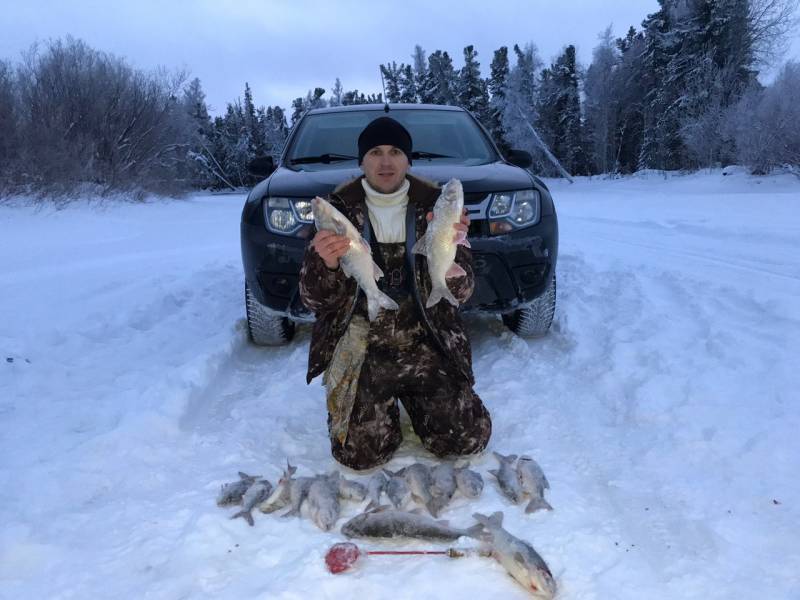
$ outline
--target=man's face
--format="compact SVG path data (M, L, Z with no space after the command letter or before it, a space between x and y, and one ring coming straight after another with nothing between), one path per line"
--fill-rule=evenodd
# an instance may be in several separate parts
M408 158L402 150L390 145L381 145L372 148L363 157L361 167L370 186L375 190L382 193L391 193L397 191L402 185L409 167Z

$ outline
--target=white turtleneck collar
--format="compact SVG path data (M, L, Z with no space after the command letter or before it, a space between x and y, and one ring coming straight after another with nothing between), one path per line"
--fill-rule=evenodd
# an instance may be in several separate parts
M398 190L387 194L376 191L369 184L364 177L361 181L366 195L366 203L371 224L377 241L381 243L394 243L405 242L406 237L405 224L405 215L408 202L408 191L411 183L406 178Z
M410 183L408 179L404 179L403 183L397 191L390 193L382 193L375 190L368 182L366 178L362 178L361 182L368 199L375 205L380 206L394 206L398 205L407 199L408 191L410 187Z

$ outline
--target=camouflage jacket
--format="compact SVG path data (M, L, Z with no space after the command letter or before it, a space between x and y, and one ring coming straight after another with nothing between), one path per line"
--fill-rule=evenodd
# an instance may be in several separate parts
M315 315L309 353L307 383L325 371L338 341L347 327L358 297L358 287L354 279L346 277L341 269L329 270L312 247L307 245L300 274L299 290L302 301ZM458 309L443 299L430 309L425 308L431 285L425 256L414 255L414 273L411 279L412 292L426 328L436 344L449 359L454 375L464 377L473 385L471 349ZM339 186L331 195L329 201L350 220L359 231L363 232L366 210L365 194L360 177ZM423 236L427 227L426 213L431 212L441 189L428 181L407 174L410 183L409 196L415 203L415 218L416 240ZM459 244L455 261L465 270L466 275L448 280L448 287L462 305L472 294L474 286L471 252Z

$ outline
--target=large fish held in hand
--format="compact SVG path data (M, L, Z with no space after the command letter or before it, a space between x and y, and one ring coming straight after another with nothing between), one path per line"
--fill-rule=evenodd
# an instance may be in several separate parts
M369 321L373 321L378 315L381 308L395 310L399 308L394 300L379 290L376 281L384 275L380 268L373 262L370 246L362 237L356 228L343 214L327 201L319 197L315 197L312 201L312 206L315 224L317 231L327 230L348 238L350 242L350 246L346 254L340 258L340 265L346 276L353 277L366 295Z
M428 225L425 235L419 239L413 247L412 253L426 255L431 283L431 291L425 307L430 308L444 298L456 307L460 304L447 287L447 279L466 275L464 269L455 262L456 251L458 245L470 246L465 233L459 233L457 239L454 225L460 222L464 207L464 197L461 181L452 179L445 184L433 208L433 218Z

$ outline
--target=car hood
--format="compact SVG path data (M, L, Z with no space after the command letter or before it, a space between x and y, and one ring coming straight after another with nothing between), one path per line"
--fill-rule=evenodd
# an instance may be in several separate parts
M451 178L458 178L462 183L466 194L485 193L530 188L533 184L533 179L524 169L502 162L471 166L457 165L429 165L425 164L413 165L410 170L411 174L442 184ZM267 193L271 196L302 197L325 196L332 192L339 184L362 175L360 168L328 169L317 171L295 171L280 167L267 180L259 184L256 193L260 195Z

